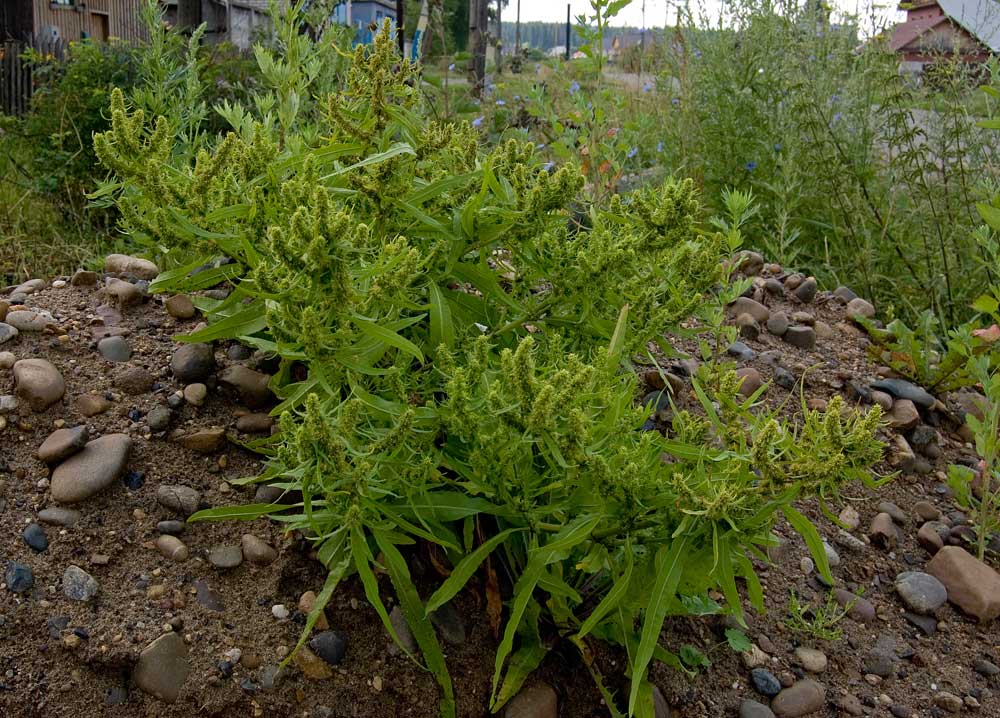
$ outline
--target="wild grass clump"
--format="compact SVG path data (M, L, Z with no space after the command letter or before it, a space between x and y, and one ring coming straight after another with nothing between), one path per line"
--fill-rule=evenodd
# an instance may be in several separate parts
M548 168L532 143L510 141L482 150L474 127L428 120L413 66L398 57L387 26L370 47L356 47L344 90L317 95L315 114L297 111L310 75L264 71L266 85L251 104L226 108L234 131L191 154L175 151L176 121L131 108L121 93L112 97L112 129L96 138L97 156L116 176L103 190L122 211L122 229L168 267L150 287L155 291L194 291L228 280L233 288L226 300L196 299L211 324L180 341L240 339L281 360L272 386L280 398L280 433L260 447L269 457L266 472L245 482L272 482L302 501L208 510L192 520L272 517L309 537L330 575L307 622L302 642L341 581L355 575L389 633L398 639L383 598L392 587L428 668L441 686L441 715L455 714L454 688L429 615L482 575L499 635L490 705L495 712L511 698L559 638L578 646L614 714L653 715L648 669L653 659L683 665L657 642L665 617L712 609L742 616L741 582L752 605L761 607L763 595L751 561L771 542L772 521L784 515L805 538L824 575L830 572L818 533L792 503L809 495L833 500L843 482L864 479L883 449L874 437L880 414L842 415L838 401L794 427L752 410L757 395L740 399L733 367L712 360L723 347L722 307L746 289L746 282L730 283L724 260L739 247L747 203L730 200L731 216L710 231L693 182L674 181L585 209L586 221L571 222L568 207L581 202L582 177L577 167ZM709 328L702 342L703 366L694 384L699 410L677 412L668 432L641 431L650 410L637 405L633 357L671 348L666 331L693 333L696 324ZM408 558L419 545L435 546L451 573L432 594L421 594L410 575ZM619 695L589 658L593 640L611 641L627 650L627 675L610 677ZM298 27L294 10L277 33ZM725 596L725 609L707 596L715 588ZM263 67L277 61L258 50Z

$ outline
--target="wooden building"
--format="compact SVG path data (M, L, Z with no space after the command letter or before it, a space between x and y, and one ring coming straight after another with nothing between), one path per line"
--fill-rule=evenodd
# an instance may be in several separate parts
M900 56L900 67L903 72L918 74L928 65L945 58L958 58L967 63L981 63L1000 51L1000 3L995 0L912 0L898 7L907 13L906 21L893 26L888 46Z
M141 38L144 33L139 11L143 0L0 0L0 40L14 40L24 42L69 42L89 39L103 41L113 37L128 40Z

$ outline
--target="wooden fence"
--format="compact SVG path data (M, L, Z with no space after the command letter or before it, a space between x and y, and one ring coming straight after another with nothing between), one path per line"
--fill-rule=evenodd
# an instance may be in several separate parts
M30 100L35 88L31 62L25 59L24 55L30 48L44 56L50 56L57 60L63 60L67 45L63 40L56 38L39 39L34 37L30 42L10 41L0 42L0 113L11 115L23 115L30 106Z

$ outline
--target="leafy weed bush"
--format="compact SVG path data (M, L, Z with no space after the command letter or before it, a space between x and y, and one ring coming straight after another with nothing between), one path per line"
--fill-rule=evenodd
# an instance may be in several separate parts
M614 715L654 715L648 668L654 659L685 666L657 643L666 616L726 610L741 617L740 579L753 605L762 606L761 587L750 561L771 541L770 524L782 514L805 538L823 574L830 575L819 534L791 503L809 495L833 500L844 481L864 479L883 449L874 438L880 413L843 418L836 399L825 414L808 411L800 427L754 412L755 397L737 399L738 379L730 366L706 362L697 378L698 411L678 411L667 434L640 430L651 411L635 404L637 385L629 363L655 343L670 352L665 331L683 332L699 321L721 336L722 306L746 287L729 284L723 260L740 245L739 221L708 231L692 182L673 182L589 209L587 226L570 222L566 208L579 199L583 180L574 166L546 169L532 144L512 141L483 152L472 127L428 121L417 88L417 69L397 57L387 27L370 47L356 47L344 91L316 97L324 112L317 120L298 121L294 74L263 73L275 86L249 108L229 108L235 131L191 157L173 151L176 127L162 116L150 127L142 110L129 111L121 93L112 98L112 130L96 138L97 155L118 177L105 191L117 199L127 231L170 267L151 286L158 291L192 291L229 280L233 292L223 301L196 299L212 323L180 341L240 339L281 359L273 387L281 398L278 438L260 447L270 457L265 473L246 482L267 481L302 494L302 502L239 506L200 512L192 520L272 517L309 536L329 573L299 645L343 578L356 574L370 602L395 640L378 575L387 575L426 664L441 686L441 715L455 713L454 687L428 615L458 594L478 572L493 586L490 610L500 634L490 705L495 712L513 696L558 637L577 645ZM406 559L417 542L436 546L451 565L451 574L431 596L420 596ZM627 696L618 697L592 661L588 644L598 638L627 649ZM707 596L711 588L726 595L725 610Z

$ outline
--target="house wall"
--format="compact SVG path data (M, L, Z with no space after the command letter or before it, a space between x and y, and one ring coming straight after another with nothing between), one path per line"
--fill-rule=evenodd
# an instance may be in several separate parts
M915 20L942 16L943 12L937 4L930 4L925 6L909 9L907 12L907 22Z
M51 37L55 35L65 41L78 41L87 37L101 39L106 27L108 37L130 40L143 37L144 32L140 16L140 8L141 0L89 0L84 4L77 6L52 5L44 0L34 0L34 15L33 20L34 34L39 37Z
M20 40L26 39L32 32L33 12L31 0L0 0L0 41L9 39Z
M907 59L932 58L941 54L957 54L962 55L965 61L971 61L981 55L986 55L985 50L978 41L962 28L950 22L946 22L939 25L916 39L901 50Z
M269 16L251 9L231 5L229 12L229 41L239 48L245 49L251 47L256 40L259 33L266 31L270 26L270 20Z

